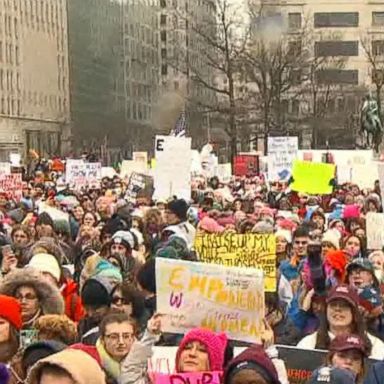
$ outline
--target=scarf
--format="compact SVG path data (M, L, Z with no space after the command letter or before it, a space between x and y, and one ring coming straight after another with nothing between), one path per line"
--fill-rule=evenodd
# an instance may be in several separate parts
M118 380L119 377L121 373L120 367L120 363L112 359L112 357L108 354L103 345L100 339L96 342L96 347L101 359L102 365L102 366L109 376L111 376L114 380Z

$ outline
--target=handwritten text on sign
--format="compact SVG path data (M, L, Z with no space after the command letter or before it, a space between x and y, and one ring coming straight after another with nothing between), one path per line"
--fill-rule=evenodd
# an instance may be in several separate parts
M270 292L276 291L276 244L275 237L271 235L243 234L245 235L229 233L220 235L214 234L207 234L196 237L195 244L195 249L199 257L199 261L210 263L219 264L227 266L242 267L262 268L265 275L265 291Z
M383 230L384 222L384 213L377 213L369 212L366 217L367 227L367 243L368 249L375 250L381 250L384 245L384 234Z
M191 373L183 373L167 375L163 374L155 374L154 379L154 384L220 384L222 381L222 372L195 372Z
M156 258L157 312L167 315L164 326L164 332L183 333L191 328L201 327L210 329L219 332L225 332L232 339L253 342L259 341L260 335L263 330L264 302L264 282L262 270L224 267L219 265Z

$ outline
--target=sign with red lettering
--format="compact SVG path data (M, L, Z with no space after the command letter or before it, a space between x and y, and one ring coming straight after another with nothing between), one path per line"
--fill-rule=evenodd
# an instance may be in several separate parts
M212 371L214 372L203 372L185 373L173 374L169 375L163 374L155 374L153 379L154 384L220 384L222 377L222 372L218 372Z
M259 159L257 155L253 154L245 154L243 155L239 155L234 158L234 168L233 166L235 176L253 176L259 174Z
M23 188L22 178L21 174L1 174L0 177L0 192L8 193L8 195L12 198L17 199L17 200L21 198L22 194L22 186Z

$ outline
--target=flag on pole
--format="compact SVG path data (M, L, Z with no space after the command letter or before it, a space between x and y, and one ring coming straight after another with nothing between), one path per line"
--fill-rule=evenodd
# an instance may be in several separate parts
M187 120L185 109L184 108L182 112L181 112L179 117L175 125L170 134L170 136L180 137L184 137L186 136Z

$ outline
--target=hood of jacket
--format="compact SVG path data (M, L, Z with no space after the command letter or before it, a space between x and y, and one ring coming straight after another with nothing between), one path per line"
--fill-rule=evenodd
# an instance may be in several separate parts
M43 359L36 363L30 372L27 381L28 384L38 384L40 374L45 365L50 365L57 366L68 372L76 384L105 384L105 375L101 368L95 359L85 352L73 349L67 349Z
M51 314L64 314L64 303L63 298L58 288L57 288L43 280L39 272L29 267L22 269L17 269L9 273L0 283L0 294L2 294L15 297L16 291L19 287L24 285L33 287L35 290L41 304L41 308L44 315Z

